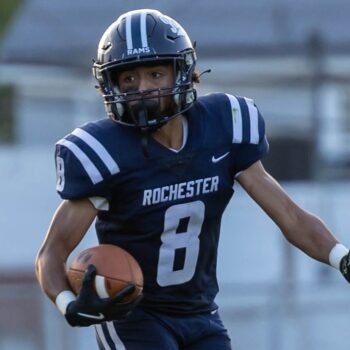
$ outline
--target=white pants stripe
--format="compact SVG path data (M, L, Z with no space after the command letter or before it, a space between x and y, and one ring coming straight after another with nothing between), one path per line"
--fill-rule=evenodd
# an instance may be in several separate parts
M113 322L106 322L107 326L109 333L109 334L113 341L116 346L117 350L126 350L126 349L123 343L119 337L114 326Z
M94 326L96 327L95 328L98 336L103 345L105 350L111 350L111 349L107 341L105 336L101 325L99 324Z
M117 333L115 328L113 322L106 322L106 324L109 335L113 342L117 350L126 350L126 348L124 344L121 340ZM112 349L108 343L106 336L102 327L102 325L98 324L99 325L95 325L95 328L99 338L101 341L103 345L105 350L112 350Z

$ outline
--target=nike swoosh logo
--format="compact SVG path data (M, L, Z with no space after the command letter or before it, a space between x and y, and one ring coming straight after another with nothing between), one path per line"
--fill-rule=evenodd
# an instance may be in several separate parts
M223 155L217 158L214 157L216 156L212 156L212 162L215 163L219 162L221 160L227 156L230 152L228 152Z
M97 315L95 315L83 313L78 312L77 314L84 317L93 319L102 320L105 318L103 314L101 313L100 313Z

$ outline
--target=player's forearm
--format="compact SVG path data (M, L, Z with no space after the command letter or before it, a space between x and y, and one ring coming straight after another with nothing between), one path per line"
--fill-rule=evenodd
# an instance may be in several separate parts
M311 257L319 261L329 264L329 255L331 250L338 242L337 240L323 222L318 217L303 210L299 210L301 211L295 215L295 222L290 226L282 228L282 231L288 241Z
M55 213L51 222L44 242L38 254L36 262L36 275L41 287L51 300L55 301L57 294L63 290L69 290L68 283L66 275L65 266L66 261L69 255L82 239L95 217L96 217L97 211L88 199L81 200L69 201L67 200L63 201Z
M56 296L63 290L69 290L70 288L67 280L65 268L65 262L53 253L49 253L41 250L38 255L36 261L35 268L36 266L36 276L40 285L42 289L49 298L55 303Z

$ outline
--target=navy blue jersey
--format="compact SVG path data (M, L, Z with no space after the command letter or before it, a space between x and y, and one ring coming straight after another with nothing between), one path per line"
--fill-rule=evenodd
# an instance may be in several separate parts
M102 197L107 199L109 207L99 211L96 225L99 243L115 244L129 251L139 263L144 273L144 294L142 307L177 313L187 313L211 311L216 308L214 300L218 290L216 275L217 251L222 214L232 195L235 175L263 157L268 150L263 119L253 101L246 98L217 93L200 97L186 115L188 123L188 137L185 145L178 153L166 148L150 136L148 145L149 159L143 155L140 132L136 129L121 125L109 119L88 123L77 129L57 143L56 160L58 177L57 190L62 198L69 199L92 197Z

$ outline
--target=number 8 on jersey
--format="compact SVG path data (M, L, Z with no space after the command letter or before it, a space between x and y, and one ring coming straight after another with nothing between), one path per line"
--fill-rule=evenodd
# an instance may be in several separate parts
M160 247L158 268L157 273L157 281L160 286L166 286L180 284L189 281L194 275L198 258L200 241L199 237L204 219L205 207L203 201L196 201L188 203L174 205L168 208L165 213L164 230L161 236L162 243ZM180 250L184 251L184 258L183 267L176 270L174 269L176 252ZM181 222L186 222L185 232L178 232Z

